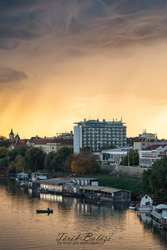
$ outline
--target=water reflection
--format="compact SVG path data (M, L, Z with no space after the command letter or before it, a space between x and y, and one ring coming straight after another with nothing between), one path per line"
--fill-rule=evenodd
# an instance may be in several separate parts
M45 194L40 194L31 190L21 189L17 187L14 183L7 180L0 181L0 207L1 211L0 218L1 223L0 232L0 249L78 249L91 249L101 250L114 249L163 249L167 247L167 234L163 230L163 232L153 225L152 219L145 214L138 215L136 212L131 213L125 204L100 204L90 203L84 200L76 198L72 198L59 195ZM77 244L65 245L58 244L57 239L58 235L62 233L72 238L73 236L82 238L85 233L90 233L95 237L100 239L100 237L109 237L112 239L104 244L90 245L82 245L82 241L76 241ZM45 214L36 214L36 209L45 209L49 206L54 212L49 217Z
M144 213L139 213L137 214L140 220L141 221L142 221L145 226L151 226L152 224L152 220L149 214L150 213L146 213L142 212Z
M88 202L83 199L76 198L72 198L60 195L54 194L40 193L39 196L39 198L45 201L54 202L58 204L61 207L68 210L73 209L76 214L82 215L86 216L89 215L93 216L100 215L104 218L104 217L113 216L114 213L114 216L117 210L118 210L119 216L120 218L123 214L123 209L125 209L126 205L124 204L118 203L120 204L113 204L111 203L107 205L103 205L99 204L91 203ZM34 192L30 191L28 192L31 194Z

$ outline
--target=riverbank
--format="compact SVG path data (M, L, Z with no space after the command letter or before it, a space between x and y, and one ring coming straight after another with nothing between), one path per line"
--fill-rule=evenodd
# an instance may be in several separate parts
M112 187L125 190L128 190L132 192L132 200L136 200L137 196L144 192L143 188L142 187L142 182L141 178L137 177L125 176L114 175L106 174L101 174L97 175L88 175L84 177L93 178L98 178L99 180L99 185L101 186L105 186Z
M132 200L136 200L139 195L144 192L143 188L142 187L142 182L141 178L137 177L129 176L120 176L117 174L113 175L109 174L99 174L95 175L84 175L85 178L97 178L99 181L99 186L103 186L112 187L120 189L127 190L131 191L132 193L131 198L132 196ZM69 176L71 176L73 175L68 172L68 173L61 172L57 172L51 173L51 172L47 174L48 178L48 179L53 178L57 178ZM11 177L13 177L12 175Z

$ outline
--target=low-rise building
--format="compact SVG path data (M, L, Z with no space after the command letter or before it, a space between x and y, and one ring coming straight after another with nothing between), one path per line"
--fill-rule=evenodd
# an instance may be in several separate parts
M86 186L88 185L93 186L98 186L98 179L96 178L89 178L77 177L79 178L74 178L73 180L75 184L75 185Z
M48 154L48 153L52 152L56 152L63 147L66 147L73 148L73 139L39 139L35 140L31 143L30 144L31 146L41 148L43 151L44 152Z
M80 189L77 188L77 187L89 185L94 186L98 186L98 179L96 178L87 178L79 177L77 178L67 177L65 178L56 178L44 180L39 180L37 181L40 185L41 190L50 191L58 191L56 190L63 191L67 191L67 190L75 192Z
M165 155L167 155L167 146L166 144L164 145L153 145L148 147L144 150L139 150L139 166L142 167L147 167L145 168L151 167L154 161L158 159L160 159Z
M104 150L100 153L100 161L102 164L115 165L119 165L120 163L127 154L129 151L133 149L133 147L122 147L120 148L116 148Z
M109 200L110 201L131 201L131 191L124 190L111 187L100 186L94 187L90 186L86 186L81 188L84 194L95 198L97 197L101 198L101 201Z
M8 149L11 150L16 149L17 147L17 149L21 148L25 146L27 146L28 140L27 139L23 139L18 142L12 142L9 147Z
M147 141L143 140L145 141L135 141L133 145L134 150L144 150L149 147L157 145L162 146L160 145L165 145L167 144L167 140L153 140Z
M139 134L139 138L141 138L147 141L152 141L150 140L154 141L157 140L157 135L153 133L147 133L145 129L142 134Z
M58 178L46 180L41 180L36 182L40 184L40 191L42 192L55 193L59 193L63 195L72 196L80 196L96 200L96 199L100 199L100 201L130 201L131 199L131 191L124 190L115 188L102 186L98 186L98 179L94 178L84 178L80 177L78 178Z

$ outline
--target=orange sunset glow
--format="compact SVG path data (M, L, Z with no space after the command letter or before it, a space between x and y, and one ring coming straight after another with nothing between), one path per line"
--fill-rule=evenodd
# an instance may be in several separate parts
M167 101L166 97L167 87L167 72L166 68L167 48L167 2L162 0L157 1L101 0L82 1L70 0L29 1L18 1L7 1L0 9L0 53L1 57L0 64L0 135L8 136L11 128L23 138L29 138L36 135L43 136L53 136L57 133L73 130L73 123L85 119L95 119L118 120L122 119L127 125L127 136L137 136L144 129L151 133L157 133L158 138L167 138Z

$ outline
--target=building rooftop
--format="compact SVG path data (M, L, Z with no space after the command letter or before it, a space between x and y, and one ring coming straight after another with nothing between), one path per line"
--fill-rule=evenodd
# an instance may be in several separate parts
M102 153L110 153L111 152L116 154L122 152L120 153L125 152L126 153L128 151L133 150L133 147L123 147L119 148L115 148L102 150Z
M155 144L157 145L152 145L145 148L144 150L155 150L159 148L160 147L162 146L160 145L159 145Z
M95 180L99 180L96 178L92 178L76 177L77 178L73 177L66 177L62 178L57 178L42 180L38 180L39 183L50 184L58 184L63 183L61 184L69 183L73 182L73 184L75 180L86 180L90 181L93 180L91 181Z
M94 191L103 192L111 193L118 192L122 191L131 192L131 191L124 190L111 187L101 186L83 186L85 187L81 187L81 189L86 190Z
M88 120L84 119L84 120L79 122L75 122L74 124L83 125L87 126L86 125L90 126L90 125L94 126L101 125L99 126L107 125L111 126L112 125L121 126L126 123L121 122L123 121L121 120L122 121L117 121L116 119L116 122L113 118L113 121L107 121L104 119L101 121L98 120L100 119L94 120Z
M45 184L50 184L55 185L60 184L64 185L63 184L67 183L67 180L57 180L51 179L48 179L44 180L39 180L35 181L38 183Z
M73 145L73 139L63 139L57 138L59 139L55 138L57 139L38 139L33 142L35 145L41 145L53 143L64 145Z

